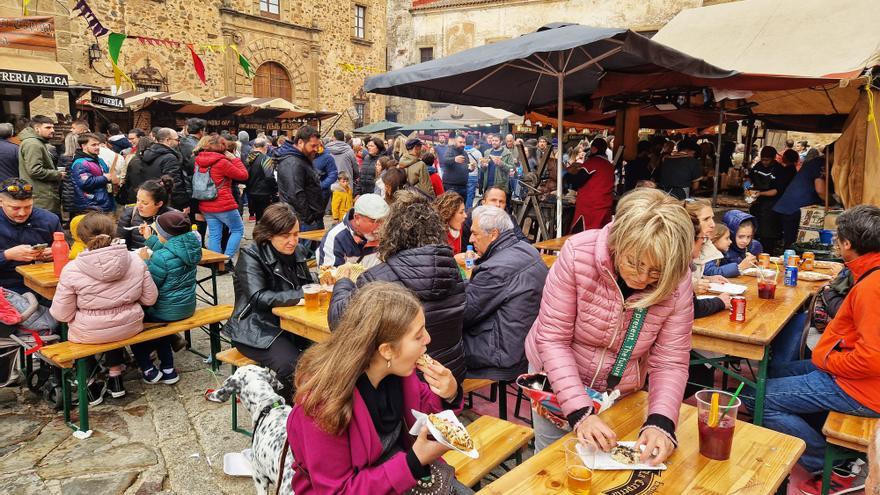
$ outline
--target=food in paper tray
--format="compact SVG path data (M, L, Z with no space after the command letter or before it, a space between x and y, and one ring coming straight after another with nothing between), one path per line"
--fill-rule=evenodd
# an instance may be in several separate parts
M348 262L338 267L324 266L319 267L319 280L322 285L331 285L335 284L339 277L338 275L343 268L350 269L351 281L356 281L359 276L365 271L365 267L359 263L354 263Z
M803 271L798 273L798 279L802 281L811 281L809 282L818 281L824 281L831 280L832 276L828 274L821 273L810 271Z
M447 419L434 414L429 414L428 419L437 431L441 433L445 440L457 449L463 451L471 451L474 447L474 443L467 430L460 424L455 423Z
M611 450L611 455L612 459L622 464L637 464L640 460L640 453L633 448L625 445L620 444Z

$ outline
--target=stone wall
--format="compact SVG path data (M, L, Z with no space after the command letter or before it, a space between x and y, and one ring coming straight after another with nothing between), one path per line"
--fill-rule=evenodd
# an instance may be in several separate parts
M281 13L277 19L269 19L260 15L258 0L210 0L198 2L179 0L156 1L89 0L89 4L104 25L113 31L136 35L218 45L235 43L251 63L254 70L264 62L275 62L284 67L290 77L293 93L288 99L303 107L343 113L336 126L345 130L352 128L353 97L359 92L369 70L346 71L339 64L352 64L381 71L385 69L386 34L385 30L386 0L364 0L333 2L280 1ZM249 96L253 94L253 80L246 76L233 52L215 53L197 49L206 67L207 85L203 85L193 69L191 57L186 47L173 48L142 45L136 41L127 40L121 52L120 65L127 73L135 72L148 63L168 79L168 91L186 91L206 99L232 95ZM95 41L82 17L71 19L63 4L74 3L49 0L31 0L31 15L54 15L56 19L56 39L58 47L55 53L0 49L0 53L16 53L21 55L55 59L67 69L75 81L109 89L113 82L105 38L98 39L104 56L90 68L87 48ZM367 103L366 123L384 118L384 96L362 96ZM365 40L354 40L354 3L367 7ZM52 111L68 112L65 98L56 98L56 102L35 101L32 105L32 113ZM21 0L0 0L0 16L21 17Z
M507 39L531 32L543 25L554 22L567 22L606 27L626 27L637 31L656 32L681 10L703 6L705 0L491 0L473 2L468 0L450 1L418 0L413 8L413 0L390 0L389 5L395 4L397 11L393 14L389 13L389 61L392 68L399 68L419 62L420 47L432 47L435 59L470 48ZM430 108L426 103L413 104L411 99L390 98L388 104L389 111L397 111L400 122L411 123L425 118ZM391 28L391 18L408 18L412 20L410 29L402 27ZM714 0L713 3L736 0ZM406 15L402 12L407 6ZM431 7L435 4L443 6Z

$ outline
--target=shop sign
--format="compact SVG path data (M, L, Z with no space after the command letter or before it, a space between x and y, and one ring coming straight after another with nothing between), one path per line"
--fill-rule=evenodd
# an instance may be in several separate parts
M94 92L91 92L91 103L108 107L123 109L125 108L124 101L123 99L118 97Z
M56 47L55 32L55 20L53 16L43 17L34 16L18 18L0 17L0 48L21 49L44 51L55 51Z
M525 134L537 134L538 132L536 126L516 125L515 124L514 129L514 133Z
M52 88L69 88L68 76L63 74L54 74L27 72L6 69L0 68L0 83L31 86L36 86Z

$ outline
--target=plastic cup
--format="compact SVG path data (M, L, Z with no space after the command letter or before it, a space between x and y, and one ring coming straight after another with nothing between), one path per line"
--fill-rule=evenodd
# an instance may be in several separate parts
M592 471L585 466L577 449L578 439L571 439L565 442L565 453L566 485L570 494L575 495L590 495L591 491Z
M323 308L323 306L328 306L330 301L333 290L333 285L321 285L320 300L320 304Z
M775 299L776 281L775 277L769 277L769 278L758 280L758 297L761 299Z
M305 305L306 309L313 310L319 309L320 305L320 301L321 285L315 284L310 284L303 286Z
M714 460L726 460L730 457L738 409L741 403L740 399L736 398L728 410L727 406L733 397L731 393L715 390L702 390L696 393L698 413L699 449L701 455ZM713 393L719 394L719 410L718 415L720 422L716 425L710 427L709 422L711 408L711 398Z

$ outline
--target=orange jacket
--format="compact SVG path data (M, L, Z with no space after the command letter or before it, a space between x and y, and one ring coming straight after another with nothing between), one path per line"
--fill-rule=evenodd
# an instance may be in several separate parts
M812 362L819 368L834 376L837 384L851 397L863 405L880 413L880 332L876 323L880 320L880 269L860 281L861 277L871 269L880 265L880 253L868 253L846 264L853 273L854 280L859 281L849 292L835 317L828 325L813 352Z

